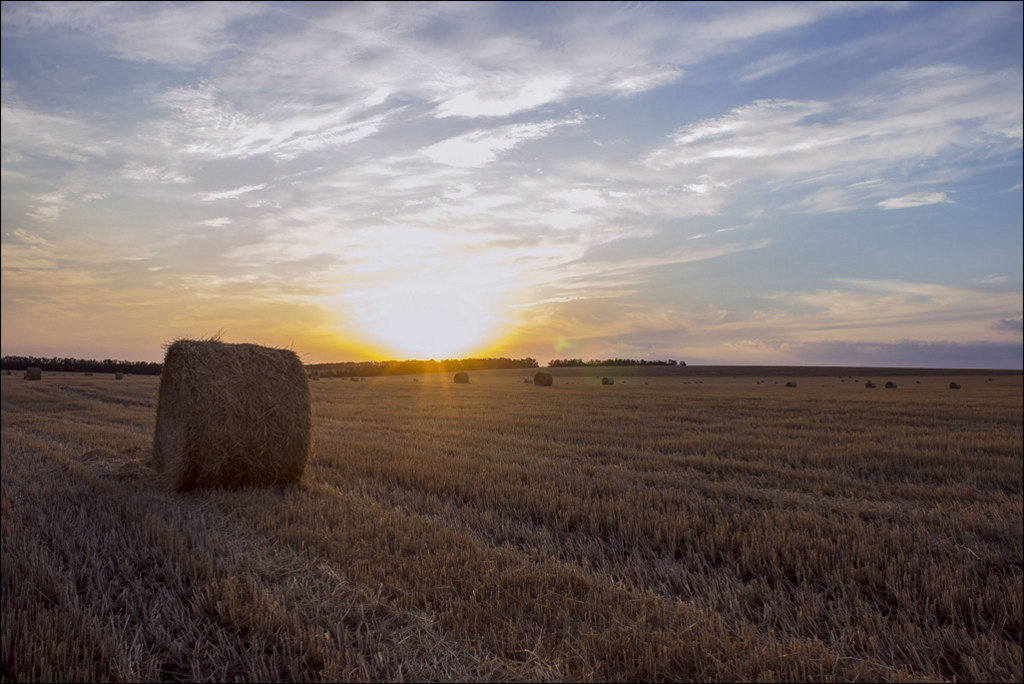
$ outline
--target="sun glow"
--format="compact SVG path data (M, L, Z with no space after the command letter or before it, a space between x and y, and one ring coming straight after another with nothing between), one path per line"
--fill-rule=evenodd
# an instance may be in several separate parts
M359 303L353 313L360 332L383 352L404 358L427 359L453 358L480 353L487 346L494 343L499 335L494 294L480 277L466 277L465 273L408 277L361 293Z

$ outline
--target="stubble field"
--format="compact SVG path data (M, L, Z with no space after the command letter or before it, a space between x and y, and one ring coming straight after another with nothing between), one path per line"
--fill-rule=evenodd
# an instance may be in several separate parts
M799 377L797 388L784 387L785 377L622 375L612 387L599 382L616 369L559 370L550 389L525 384L525 371L472 372L469 385L453 385L450 375L312 381L315 450L301 486L175 493L160 487L149 463L158 379L44 375L40 382L2 377L2 680L65 680L840 680L1022 680L1022 553L1022 375L893 377L899 388L864 389L865 376Z

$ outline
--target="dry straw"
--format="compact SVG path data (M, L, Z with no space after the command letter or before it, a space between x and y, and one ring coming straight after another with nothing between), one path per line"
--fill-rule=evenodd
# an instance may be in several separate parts
M306 373L298 356L293 351L250 344L229 344L214 340L179 340L168 346L161 374L153 452L155 466L178 491L205 486L234 486L298 482L303 475L311 445L311 399Z
M469 375L465 372L456 372L453 379L455 383L469 383Z
M542 372L537 372L534 377L534 384L541 386L551 386L553 383L553 378L551 374L546 373Z
M42 376L42 372L41 368L37 367L27 367L24 373L24 380L41 380Z

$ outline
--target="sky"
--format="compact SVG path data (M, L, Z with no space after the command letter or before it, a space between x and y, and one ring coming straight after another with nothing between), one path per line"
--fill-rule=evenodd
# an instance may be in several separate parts
M300 3L2 3L2 354L158 361L173 339L206 337L292 348L308 363L351 360L462 357L679 359L690 364L738 364L1022 368L1022 3Z

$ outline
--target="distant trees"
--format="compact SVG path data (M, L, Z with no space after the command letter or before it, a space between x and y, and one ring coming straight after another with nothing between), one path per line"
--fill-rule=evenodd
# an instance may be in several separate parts
M497 358L481 358L434 360L374 361L325 363L306 365L308 372L323 377L355 377L433 373L511 368L539 368L538 362L532 358L514 359L501 357ZM160 375L162 363L105 359L101 361L62 357L45 358L30 356L4 356L0 361L3 370L22 371L29 367L38 367L45 371L58 371L112 373L120 372L141 375Z
M309 373L318 373L320 377L354 377L435 373L514 368L539 368L538 362L532 358L514 359L500 357L498 358L472 358L464 359L426 360L341 362L313 364L307 366Z
M600 360L594 359L586 362L581 359L556 359L549 362L548 367L582 367L607 366L686 366L686 363L670 359L649 361L643 360L614 358L616 359L610 359Z
M146 362L106 359L101 361L93 359L81 359L66 357L4 356L0 361L0 367L4 370L23 370L29 367L38 367L45 371L117 373L117 372L141 375L160 375L162 364L154 362Z

